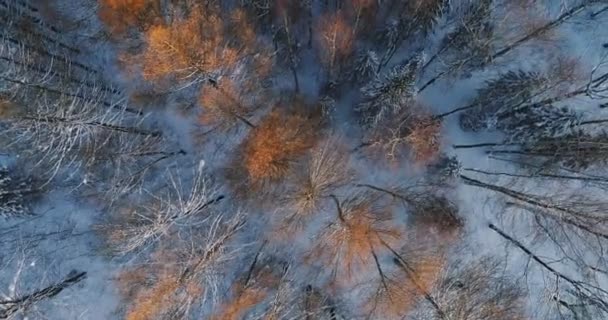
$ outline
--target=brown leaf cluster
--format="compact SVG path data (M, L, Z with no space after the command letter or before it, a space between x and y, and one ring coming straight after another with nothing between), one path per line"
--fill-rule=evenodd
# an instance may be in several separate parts
M0 96L0 119L9 119L17 113L18 113L18 110L15 104L7 99L8 98L5 99Z
M409 252L407 256L409 261L405 267L401 261L396 263L400 265L397 269L387 273L379 281L378 287L369 297L364 307L367 313L372 314L381 319L402 319L415 308L418 302L424 299L435 287L440 279L445 266L445 259L441 254L428 249L427 251Z
M186 17L177 17L169 24L158 24L151 27L145 32L146 48L142 54L135 56L135 60L142 63L142 69L144 78L151 81L168 80L186 81L194 77L215 77L233 72L239 64L248 60L252 61L252 69L261 74L267 74L269 70L270 60L258 44L256 33L243 10L236 10L225 16L217 6L208 6L202 7L194 6Z
M431 117L424 117L415 122L410 129L410 133L406 136L405 140L411 149L415 163L425 165L432 163L437 160L441 152L441 136L442 124L440 120L434 119Z
M344 203L338 211L339 218L324 229L322 233L317 239L317 243L307 258L311 261L320 261L326 266L331 267L336 275L337 280L349 282L353 279L352 276L366 272L367 268L374 265L374 256L387 250L386 245L395 246L403 239L404 232L391 221L391 214L388 207L376 205L374 199L355 196Z
M318 40L320 44L320 53L322 61L324 62L331 71L341 62L351 54L353 50L354 38L354 32L344 13L340 11L324 15L320 20L317 27Z
M217 313L210 318L213 320L237 320L242 319L244 315L248 310L257 305L264 300L268 293L263 289L255 287L248 287L238 290L236 297L230 301L222 305Z
M202 87L199 98L199 103L202 109L198 119L200 123L207 126L219 127L221 129L229 129L239 122L246 118L250 112L250 108L248 108L243 100L240 90L233 81L227 79L214 86L206 85Z
M160 5L159 0L101 0L98 13L99 18L109 31L112 36L119 36L125 33L130 28L137 28L143 31L156 22L160 18L158 14Z
M257 127L252 130L242 146L244 164L248 177L255 185L267 181L278 180L287 174L291 164L304 154L315 145L319 134L319 129L314 120L303 114L283 112L277 109L270 112Z
M160 279L151 287L140 291L135 298L135 302L129 309L126 314L125 320L148 320L157 319L158 316L172 304L172 296L179 287L177 279L170 276L165 277Z

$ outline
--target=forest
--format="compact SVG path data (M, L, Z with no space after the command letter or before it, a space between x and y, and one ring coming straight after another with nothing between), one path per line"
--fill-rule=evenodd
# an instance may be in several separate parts
M608 0L0 0L0 319L39 320L318 320L608 320Z

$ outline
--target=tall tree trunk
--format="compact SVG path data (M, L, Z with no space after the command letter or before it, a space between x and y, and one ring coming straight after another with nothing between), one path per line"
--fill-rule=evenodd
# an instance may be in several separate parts
M27 295L13 299L0 301L0 319L7 319L18 312L26 309L30 306L44 300L54 297L60 293L65 289L78 283L86 278L86 272L76 272L74 271L62 281Z

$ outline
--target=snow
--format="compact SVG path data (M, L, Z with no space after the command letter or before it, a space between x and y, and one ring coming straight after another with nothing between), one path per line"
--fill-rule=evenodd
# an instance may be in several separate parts
M57 185L32 206L33 217L0 220L0 294L9 297L17 297L61 280L72 270L87 271L86 279L57 296L33 307L22 319L119 319L124 306L115 284L116 275L131 263L105 255L96 227L113 209L113 204L101 199L83 196L78 188ZM495 192L458 182L449 198L457 203L465 222L463 236L455 254L461 259L472 259L487 255L496 256L505 261L504 272L515 277L528 291L527 309L533 319L548 319L554 315L553 293L546 290L554 277L487 226L493 224L520 240L535 253L541 256L559 271L573 277L580 275L574 262L556 263L563 255L551 242L538 240L528 211L504 205L507 198L497 196ZM510 70L536 70L542 72L548 67L542 56L564 55L580 61L585 78L590 77L589 70L603 62L608 54L601 44L608 42L608 13L595 17L591 24L586 17L592 11L588 10L577 18L559 27L559 43L546 46L524 45L490 67L475 71L468 77L462 79L460 74L443 78L417 95L416 99L436 115L470 104L487 82ZM243 130L211 135L202 142L196 135L201 129L196 122L196 112L181 112L176 93L162 105L147 109L143 124L162 131L168 153L184 149L186 154L167 159L154 168L145 188L134 193L134 198L165 188L163 174L176 168L185 187L195 179L195 172L208 172L219 177L229 162L232 146L238 145L245 134ZM443 127L443 153L457 158L462 168L461 174L489 183L527 191L533 194L567 198L582 191L605 200L604 190L582 182L544 181L515 181L508 177L487 176L465 170L472 169L496 172L522 173L518 166L491 158L482 148L455 149L451 146L504 141L504 131L464 132L459 123L459 113L445 117ZM425 180L425 170L407 163L396 169L379 165L361 153L354 153L349 161L360 182L380 186L410 186ZM334 128L353 150L358 144L361 132L353 115L360 88L346 88L335 102ZM97 67L118 87L133 90L141 79L126 78L115 58L117 49L105 42L87 41L86 45L93 44L87 63ZM333 219L334 208L328 205L320 214L323 218L312 221L296 240L288 245L269 246L269 250L286 255L305 252L319 232ZM299 64L298 73L302 95L316 97L324 80L322 69L310 50L302 49L306 55ZM255 250L262 241L259 237L263 228L273 224L272 218L264 217L264 209L248 208L247 214L259 219L250 223L248 233L242 236L242 247L235 264L248 262L242 258ZM61 0L61 11L67 15L83 19L80 35L94 35L103 29L87 1ZM559 107L566 106L589 119L608 119L608 109L598 109L598 104L608 99L577 98L557 103ZM370 49L363 51L358 69L370 76L379 62L379 55ZM293 89L292 74L286 69L273 78L274 90L281 93ZM400 49L378 76L381 80L415 52ZM445 66L440 61L426 69L418 84L423 84ZM72 172L87 189L96 182L79 170ZM0 165L12 165L20 161L0 149ZM321 284L328 276L328 270L319 270L309 281L313 284ZM395 219L407 225L408 209L400 208L394 211ZM556 3L563 1L550 1L547 17L555 16L564 9ZM345 294L347 302L357 299L366 293L364 288ZM608 276L598 275L597 282L601 288L608 288ZM429 37L438 46L443 31ZM231 280L237 277L234 270L226 270L226 279ZM231 208L238 207L236 199L229 199ZM582 257L591 261L594 257L583 252ZM185 89L180 93L187 97L192 93ZM341 198L353 190L342 190ZM551 132L565 129L548 127ZM439 26L453 22L441 20ZM230 284L222 283L220 288L228 288ZM600 70L608 70L608 65L602 65ZM546 120L544 112L537 119ZM427 58L435 52L424 52ZM370 98L377 93L367 93Z

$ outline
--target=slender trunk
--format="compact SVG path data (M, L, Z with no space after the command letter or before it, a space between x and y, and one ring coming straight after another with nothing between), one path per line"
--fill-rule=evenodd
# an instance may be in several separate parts
M506 176L520 178L530 178L534 179L537 178L558 179L573 180L593 182L601 182L608 183L608 178L579 177L578 176L562 175L556 174L536 173L529 175L516 174L503 172L493 172L471 168L463 168L464 171L474 172L486 175L495 176Z
M73 47L62 42L58 40L52 38L44 34L35 31L30 28L26 29L19 24L14 25L21 30L24 34L30 35L38 38L36 42L42 42L42 40L46 41L58 47L68 51L74 54L79 54L81 53L80 49ZM34 23L39 24L40 20L37 18L26 15L22 16L28 17L32 19ZM4 18L7 19L7 17Z
M522 165L532 168L538 169L537 172L543 171L546 168L542 165L535 164L519 160L502 158L489 155L489 158L500 161ZM608 178L606 177L599 176L586 173L571 169L570 168L560 167L559 169L570 173L580 175L595 181L607 181L608 183Z
M418 93L420 93L422 92L431 85L435 83L436 81L440 79L444 76L449 73L450 70L449 69L441 72L431 79L421 86L419 90L418 88Z
M7 319L18 312L23 310L43 300L49 299L56 296L65 289L76 284L86 278L86 272L74 272L62 281L27 295L15 299L0 301L0 319Z
M99 89L106 92L116 94L120 94L119 90L109 88L104 86L98 86L90 81L78 79L73 77L62 74L61 73L51 72L42 68L38 66L16 60L12 58L4 57L0 56L0 60L6 61L38 73L44 75L52 73L63 79L65 79L73 83L93 89Z
M396 199L402 200L404 204L411 204L413 203L412 199L410 199L403 195L385 188L380 187L368 184L355 184L356 187L362 187L381 192L385 193Z
M260 255L262 251L265 247L267 243L266 239L261 245L257 252L256 253L252 262L252 263L249 268L244 282L244 287L247 287L250 281L256 265L258 261Z
M517 145L516 144L508 143L500 142L502 143L485 143L466 145L453 145L452 147L455 149L466 149L483 147L494 146Z
M451 47L451 42L445 45L432 56L431 57L421 68L420 73L421 75L424 74L425 70L442 54Z
M599 119L595 120L591 120L583 121L577 124L580 126L584 125L597 124L604 123L608 122L608 119Z
M336 196L334 195L330 195L331 199L335 202L337 208L338 216L339 220L343 223L347 223L346 222L342 208L340 202Z
M98 71L93 69L90 67L78 62L72 61L68 61L66 57L59 56L51 53L47 51L25 43L21 41L15 39L5 35L4 39L13 44L19 46L23 47L38 53L43 56L54 59L56 61L63 61L66 65L70 66L74 66L86 72L94 74L98 74Z
M519 192L508 188L487 183L461 175L461 179L468 185L493 191L534 207L540 209L542 214L546 217L573 227L594 236L608 240L608 234L598 231L593 230L589 227L577 221L574 217L580 217L581 213L573 210L569 208L554 204L534 196ZM546 212L553 209L554 213Z
M313 20L312 5L312 1L309 2L307 6L307 14L308 34L308 48L312 50L313 34Z
M471 109L477 106L477 103L473 103L466 106L457 108L447 112L437 115L433 116L434 119L442 119L450 115L463 111Z
M522 37L511 44L500 50L492 55L491 60L494 60L506 54L523 43L549 30L559 26L570 18L583 10L588 6L588 2L584 2L584 3L574 7L560 15L559 17L552 21L538 28Z
M488 227L503 238L522 251L546 270L550 272L559 278L577 287L579 286L579 282L561 273L552 267L529 249L526 246L516 239L512 237L493 224L491 222Z
M289 25L289 20L285 11L283 14L283 20L285 33L287 38L287 42L288 52L290 63L290 69L292 73L294 80L294 84L295 88L294 89L296 93L299 93L299 82L296 67L295 54L293 48L294 44L291 36Z
M5 77L0 76L0 79L13 83L25 86L30 87L43 91L55 94L62 95L70 97L79 99L85 101L89 101L91 100L79 94L75 94L54 89L46 87L36 84L27 83L20 80L12 79ZM143 112L129 108L124 108L117 104L112 104L105 101L100 102L105 106L120 110L125 110L124 111L138 115L143 115Z
M537 36L541 35L542 33L559 26L584 9L590 4L584 2L583 4L576 6L562 14L554 20L534 30L498 51L493 54L492 55L489 60L492 61L510 52L524 43ZM418 91L418 93L423 91L438 80L444 77L450 71L449 69L441 72L424 84Z
M410 266L408 262L386 242L382 241L383 246L385 246L394 256L394 260L399 267L405 272L412 281L416 287L416 288L433 307L440 319L447 320L446 314L441 308L432 295L420 284L420 280L416 273L416 270Z
M594 18L603 13L608 11L608 6L607 6L603 8L598 11L595 12L591 14L591 17Z
M94 127L98 127L107 130L133 134L147 136L158 137L162 135L162 132L158 131L149 131L131 127L127 127L110 124L97 121L84 121L86 122L74 121L66 118L54 117L48 117L42 116L38 117L26 116L22 116L21 119L34 122L55 123L65 124L72 125L82 125Z

